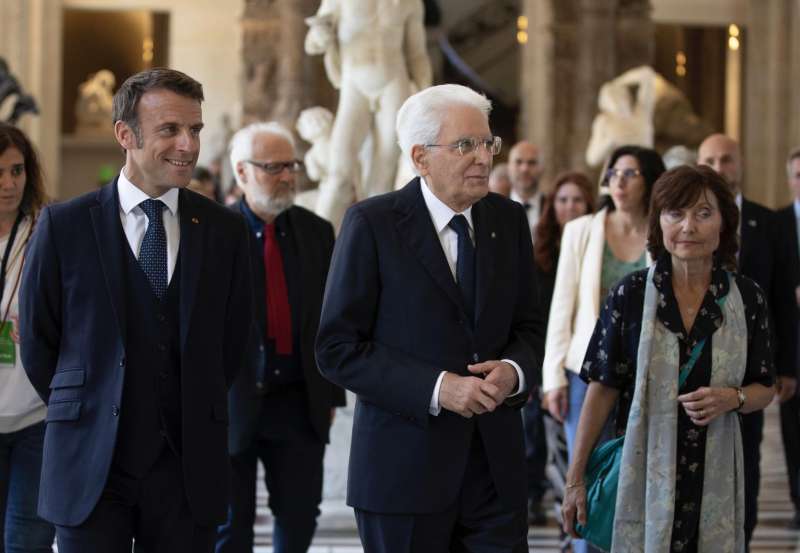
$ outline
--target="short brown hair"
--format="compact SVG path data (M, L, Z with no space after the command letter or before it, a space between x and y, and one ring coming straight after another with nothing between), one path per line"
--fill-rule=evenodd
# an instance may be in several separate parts
M0 155L6 152L11 147L18 149L23 157L26 178L22 201L19 209L27 215L36 216L46 200L42 171L36 151L26 135L19 129L9 124L0 122Z
M653 259L657 259L666 251L660 224L660 214L665 209L682 209L692 206L705 191L710 191L716 197L722 219L722 227L718 249L714 254L715 260L728 270L735 271L737 265L739 210L725 180L711 168L706 166L692 166L684 165L672 169L663 174L655 183L651 197L649 216L649 230L647 248Z
M118 121L122 121L132 129L137 140L137 146L142 147L138 116L138 104L142 96L149 91L160 89L164 89L200 102L204 100L202 85L197 81L182 72L166 68L153 68L133 75L124 81L113 97L112 119L114 124Z

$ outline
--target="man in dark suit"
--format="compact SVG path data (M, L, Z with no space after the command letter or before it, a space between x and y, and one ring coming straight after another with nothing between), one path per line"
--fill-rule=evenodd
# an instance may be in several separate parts
M795 511L790 527L800 530L800 398L797 393L790 394L791 389L782 390L780 409L781 430L790 487L790 495ZM797 237L800 230L800 148L791 151L787 160L787 175L790 191L794 200L791 204L781 209L777 213L782 234L789 244L787 269L793 276L793 283L795 290L796 305L800 308L800 242ZM795 369L799 368L795 363Z
M276 553L301 553L307 551L313 536L322 496L323 458L335 406L345 405L344 391L322 378L317 369L314 348L326 278L334 243L333 225L302 207L294 206L295 176L303 167L296 158L292 134L278 123L254 123L237 132L231 140L230 161L244 197L234 209L243 214L250 227L250 246L255 296L255 318L252 326L245 367L235 381L230 393L230 451L233 470L233 493L228 522L219 529L216 553L252 553L257 462L263 462L270 507L274 516L274 548Z
M134 540L138 551L198 553L212 551L216 526L225 519L229 495L229 462L227 452L227 390L242 362L251 316L252 291L246 225L242 217L184 188L189 183L200 148L202 85L183 73L167 69L152 69L129 77L115 94L113 108L115 137L127 155L120 175L100 190L44 209L29 247L20 296L21 353L28 376L48 406L39 510L44 518L56 524L59 553L130 553Z
M544 323L535 303L530 232L523 209L517 203L487 191L492 158L500 150L500 139L492 137L488 122L491 102L464 86L444 85L428 88L410 97L397 114L397 131L403 155L420 175L399 191L371 198L349 208L333 253L317 343L317 361L324 376L357 394L348 479L348 504L354 507L362 542L369 553L526 551L526 474L520 411L539 367Z
M786 240L780 231L775 214L772 210L743 198L741 190L742 158L738 143L729 137L721 134L714 134L704 140L698 149L698 163L710 166L726 179L741 211L740 228L739 268L741 273L757 282L767 297L775 331L774 342L775 364L778 375L777 386L780 399L784 401L795 394L797 380L796 375L797 311L791 272L780 266L790 254ZM745 534L748 547L757 521L757 503L760 481L760 447L763 435L763 410L741 416L744 457L745 485Z

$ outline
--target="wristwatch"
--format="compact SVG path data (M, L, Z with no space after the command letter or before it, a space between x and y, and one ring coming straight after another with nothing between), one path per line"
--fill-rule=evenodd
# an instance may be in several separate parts
M742 387L735 387L736 395L737 393L738 405L735 411L741 411L744 405L746 400L746 396L744 391Z

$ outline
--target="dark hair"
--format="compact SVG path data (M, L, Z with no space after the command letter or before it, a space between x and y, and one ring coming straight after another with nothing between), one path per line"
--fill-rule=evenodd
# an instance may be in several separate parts
M728 270L735 271L737 264L739 211L729 187L723 177L707 166L692 166L684 165L672 169L660 177L654 187L650 205L649 220L649 228L647 248L653 259L657 259L666 251L660 224L660 213L666 209L679 209L691 207L705 191L710 191L716 197L722 219L722 225L718 248L714 254L716 261Z
M16 148L23 155L26 179L22 200L19 209L27 215L36 216L46 200L42 171L36 151L26 135L19 129L9 124L0 122L0 155L10 148Z
M112 120L114 124L118 121L122 121L132 129L137 140L137 146L141 148L142 142L138 117L138 104L143 95L153 90L162 89L202 102L204 98L202 85L187 75L179 71L166 68L153 68L135 74L126 79L114 95L113 100Z
M662 157L653 149L632 145L626 145L618 148L611 154L606 167L613 168L618 159L624 156L632 156L637 160L645 185L645 192L643 200L646 211L650 203L650 198L653 188L655 182L666 170ZM600 208L606 208L610 211L615 209L611 195L604 198L601 204ZM604 174L602 184L607 187L608 182Z
M203 166L197 165L193 171L192 178L201 181L215 180L209 169Z
M576 171L562 172L557 176L551 192L546 196L542 216L534 230L534 260L542 272L549 273L554 269L554 263L560 244L562 229L557 220L554 205L556 196L560 188L569 183L577 185L582 191L587 207L587 213L592 213L594 209L594 200L593 187L591 181L584 173Z

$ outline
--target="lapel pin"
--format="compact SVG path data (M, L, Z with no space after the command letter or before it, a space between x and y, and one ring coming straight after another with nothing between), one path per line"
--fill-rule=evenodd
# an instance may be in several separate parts
M195 224L199 224L199 219L195 217L192 217L191 221Z
M493 232L491 232L491 237L492 239L496 238L496 234L493 230Z
M757 225L757 221L755 220L749 219L748 222L749 226L754 227L758 226Z

